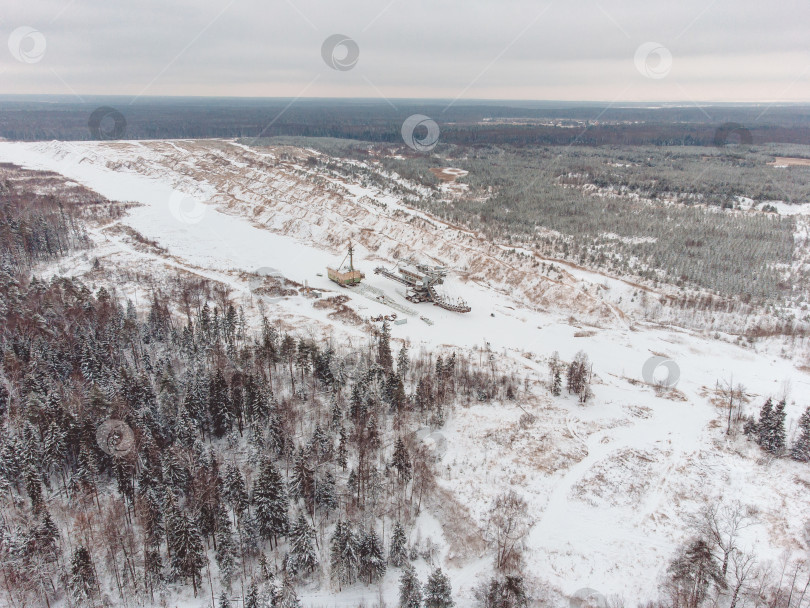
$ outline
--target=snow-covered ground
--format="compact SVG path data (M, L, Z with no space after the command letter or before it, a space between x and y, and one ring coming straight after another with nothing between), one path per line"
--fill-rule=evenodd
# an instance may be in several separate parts
M759 524L748 530L746 540L762 559L776 559L787 549L807 549L804 533L810 467L785 460L770 462L742 438L725 438L725 410L714 403L716 382L744 383L751 413L769 396L787 396L789 437L802 410L810 404L810 373L801 363L645 319L639 286L574 266L557 264L559 271L542 273L530 252L501 247L407 207L393 195L306 169L291 149L258 151L226 141L176 142L0 143L0 161L59 172L111 199L141 203L120 221L168 250L167 254L139 249L108 228L93 230L98 253L137 267L179 269L226 283L248 303L251 299L248 272L272 268L291 280L328 292L349 295L351 307L362 317L391 313L393 309L356 291L340 290L326 279L325 266L340 264L348 237L357 243L356 263L366 274L365 283L418 312L392 328L393 338L410 341L413 350L461 348L482 357L491 353L528 383L529 391L514 402L456 408L443 431L448 447L439 465L440 484L469 509L473 521L481 527L492 497L511 486L527 498L534 522L524 554L531 577L566 595L587 586L634 603L655 596L659 575L685 535L686 517L707 500L738 500L759 510ZM472 304L472 313L460 314L404 300L401 287L372 272L375 265L391 266L410 255L456 269L443 288ZM548 356L556 350L566 362L583 349L593 362L595 398L585 406L568 397L552 398L544 387ZM472 587L492 564L480 555L456 555L438 520L425 513L416 526L439 544L462 604L468 606ZM328 318L328 309L313 308L311 298L295 297L269 299L270 313L293 319L302 332L309 325L343 338L361 337L361 330ZM680 371L677 393L659 396L642 379L642 367L653 354L675 361ZM373 601L377 590L356 588L336 596L326 591L306 590L301 595L310 606L355 605L360 594ZM387 574L383 594L391 605L397 577ZM517 422L525 409L538 419L525 429ZM79 258L62 262L63 269L82 266Z

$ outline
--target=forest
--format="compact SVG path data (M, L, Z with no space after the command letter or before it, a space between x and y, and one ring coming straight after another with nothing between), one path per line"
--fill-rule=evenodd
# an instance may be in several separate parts
M492 566L472 592L477 606L505 608L552 604L539 572L528 572L521 552L534 518L517 489L506 490L493 499L481 531L463 520L463 506L452 502L439 483L435 458L418 432L440 429L455 410L479 403L519 403L526 389L521 378L503 370L494 352L482 359L457 350L411 353L407 343L393 343L387 322L375 325L361 345L352 349L281 326L267 309L254 323L220 284L182 276L155 289L139 308L103 281L104 263L96 258L93 272L82 280L58 275L43 280L38 273L71 252L93 250L85 223L116 219L128 208L75 185L68 188L58 176L0 166L0 492L3 516L0 531L0 602L10 606L171 606L179 598L219 608L301 607L300 590L313 586L334 591L355 587L373 590L386 572L397 571L399 606L443 608L461 604L432 538L412 535L415 518L441 503L461 513L453 533L477 535ZM649 608L695 608L705 606L801 608L810 577L800 562L786 558L779 572L740 548L739 535L758 515L732 503L712 504L693 515L692 538L670 559L658 598L650 598ZM756 418L734 420L767 457L810 461L810 410L801 418L799 436L789 445L784 426L784 403L766 402ZM585 351L566 363L552 354L546 390L553 399L574 398L583 408L593 401L592 366ZM415 562L429 564L430 576L419 578ZM622 598L609 598L612 605L623 606ZM533 423L528 412L520 424Z

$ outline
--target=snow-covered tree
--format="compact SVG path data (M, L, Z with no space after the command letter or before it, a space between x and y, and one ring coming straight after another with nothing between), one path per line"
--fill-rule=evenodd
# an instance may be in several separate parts
M349 523L339 520L336 525L330 544L330 555L331 577L333 582L337 583L339 588L353 584L357 580L360 559L358 541Z
M399 604L400 608L420 608L422 603L422 587L414 568L410 563L407 563L400 578L399 589Z
M452 598L452 590L449 578L442 572L441 568L437 568L431 573L424 590L424 604L425 608L450 608L456 604Z
M264 539L269 539L277 545L278 539L286 534L288 529L288 515L289 505L283 481L279 473L271 459L267 458L262 466L259 477L254 481L252 499L260 533Z
M411 477L411 473L412 469L411 462L407 449L401 437L398 437L396 441L391 464L397 472L397 478L401 484L407 484Z
M808 407L801 416L798 423L798 435L791 449L791 457L795 460L802 462L806 462L810 461L810 407Z
M371 527L362 537L360 543L360 576L369 584L379 580L384 574L386 570L386 561L382 544L375 530Z
M95 571L90 554L87 548L83 546L79 546L75 550L72 557L70 565L70 576L69 585L73 601L78 605L85 605L90 603L97 593L97 584Z
M290 529L290 541L291 553L295 571L297 573L306 576L314 572L318 565L318 559L314 541L315 539L315 531L306 519L301 513Z
M389 563L394 567L402 567L406 565L408 561L408 555L407 538L403 527L400 522L396 522L393 530L389 552Z

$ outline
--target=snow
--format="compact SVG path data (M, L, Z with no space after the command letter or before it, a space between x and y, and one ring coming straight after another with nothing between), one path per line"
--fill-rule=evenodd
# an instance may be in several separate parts
M377 235L358 245L355 263L366 271L366 284L434 322L391 326L394 339L411 342L411 349L464 349L476 357L493 353L531 388L517 403L538 417L528 428L520 428L521 407L511 402L456 407L443 430L426 438L440 456L440 485L468 507L477 524L483 527L488 506L497 494L512 486L527 499L534 524L526 543L527 570L565 595L587 586L634 603L655 596L659 575L687 533L685 517L706 499L737 498L757 508L762 517L747 539L762 558L776 559L787 546L806 546L802 534L808 467L787 461L760 463L757 447L724 436L724 411L711 401L716 382L743 381L750 399L749 412L755 411L767 396L781 397L788 386L788 426L792 425L810 401L810 376L799 362L717 340L687 330L645 321L632 307L618 308L617 301L629 302L639 286L561 262L561 280L535 276L511 282L505 277L519 262L494 256L514 250L533 260L533 251L503 245L490 248L475 236L408 207L394 195L357 184L329 182L334 190L300 190L302 166L287 170L266 191L199 173L187 174L210 145L220 154L240 154L229 165L245 171L247 157L272 160L278 157L227 141L204 144L200 153L195 142L43 143L0 143L0 160L57 172L110 198L141 203L119 221L169 249L169 256L141 251L104 228L91 233L105 254L125 255L133 263L172 267L220 281L250 299L250 284L239 273L271 269L291 279L334 294L339 289L320 274L343 259L345 239L364 228ZM450 259L452 272L445 289L471 303L473 311L464 315L404 300L401 287L371 271L375 265L394 265L399 253L421 250L428 259ZM583 349L593 362L595 398L585 406L568 397L551 398L543 387L549 354L558 350L563 360L570 360ZM476 554L448 561L448 541L438 519L425 510L414 528L440 545L438 560L449 573L463 605L469 605L471 589L491 568L490 558ZM306 298L294 297L270 301L275 311L344 336L361 336L360 330L332 321ZM658 396L641 378L643 364L654 355L666 356L680 366L679 397ZM375 600L378 590L357 586L340 592L304 588L301 594L306 606L351 606ZM339 290L362 317L391 313L390 308L353 290ZM388 571L381 587L386 604L395 605L399 571ZM430 567L422 560L416 568L424 582ZM540 307L536 293L551 294Z

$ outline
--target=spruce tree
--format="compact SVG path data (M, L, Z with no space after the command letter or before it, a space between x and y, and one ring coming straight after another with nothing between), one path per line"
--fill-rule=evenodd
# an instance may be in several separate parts
M316 484L316 502L326 513L327 519L330 512L338 509L338 498L335 478L331 471L327 471L322 479Z
M290 540L291 552L296 572L305 576L309 575L315 571L318 565L317 555L314 544L315 536L315 532L302 513L300 515L290 530Z
M394 567L404 567L408 562L408 552L406 535L403 527L400 522L396 522L392 535L391 544L389 551L389 563Z
M224 480L223 495L227 503L235 512L238 515L244 512L247 507L249 502L245 481L238 467L234 464L229 464L226 469Z
M769 451L777 457L783 455L786 447L786 432L785 427L786 409L786 403L783 398L777 405L773 412L772 423L772 429L770 435L770 440Z
M97 585L95 573L90 554L86 547L80 545L74 552L71 560L69 585L74 602L79 605L87 605L96 594L97 589Z
M289 505L283 481L271 459L267 458L262 466L259 476L254 482L252 499L261 537L269 539L278 547L278 539L286 534L288 529L288 515Z
M217 369L211 381L209 391L209 414L211 418L213 432L216 437L221 438L232 428L233 420L228 384L221 370Z
M436 568L430 576L425 587L424 596L424 604L425 608L450 608L455 605L452 596L452 591L449 579L440 568Z
M393 361L390 343L390 325L386 319L379 334L378 343L378 364L387 372L391 372L393 365Z
M801 416L798 423L799 429L799 434L791 449L791 458L800 462L806 462L810 461L810 407L808 407Z
M261 603L258 586L255 580L251 580L245 599L245 608L262 608Z
M768 446L770 445L770 436L773 426L773 405L772 401L769 397L761 408L758 423L756 428L757 434L757 443L764 449L768 450Z
M402 572L399 587L399 608L420 608L422 601L422 589L414 568L409 562Z
M303 500L309 513L313 513L314 503L314 470L310 464L308 454L304 450L299 448L295 461L290 482L290 493L293 498L297 500Z
M349 523L339 520L336 525L330 544L330 555L331 577L333 582L337 583L339 588L353 584L357 579L359 567L359 550L357 540Z
M398 437L396 441L392 461L392 466L396 469L398 479L401 484L407 484L411 477L412 465L407 450L401 437Z
M362 537L360 544L360 576L364 578L368 585L380 579L384 575L386 568L386 562L383 549L382 544L375 530L371 527Z
M398 354L397 359L397 375L401 378L403 382L407 380L407 374L409 369L410 363L408 352L408 347L404 343Z
M217 608L231 608L231 603L227 593L224 589L220 595L218 605L217 603Z
M186 580L190 579L195 597L202 579L201 571L206 562L202 539L198 530L191 520L186 515L181 514L174 528L171 540L171 560L170 565L172 576L176 579Z
M222 582L225 588L230 590L233 578L237 572L238 566L238 557L237 546L233 536L230 521L225 510L221 502L217 520L217 531L215 536L216 544L216 551L215 556L219 569Z

